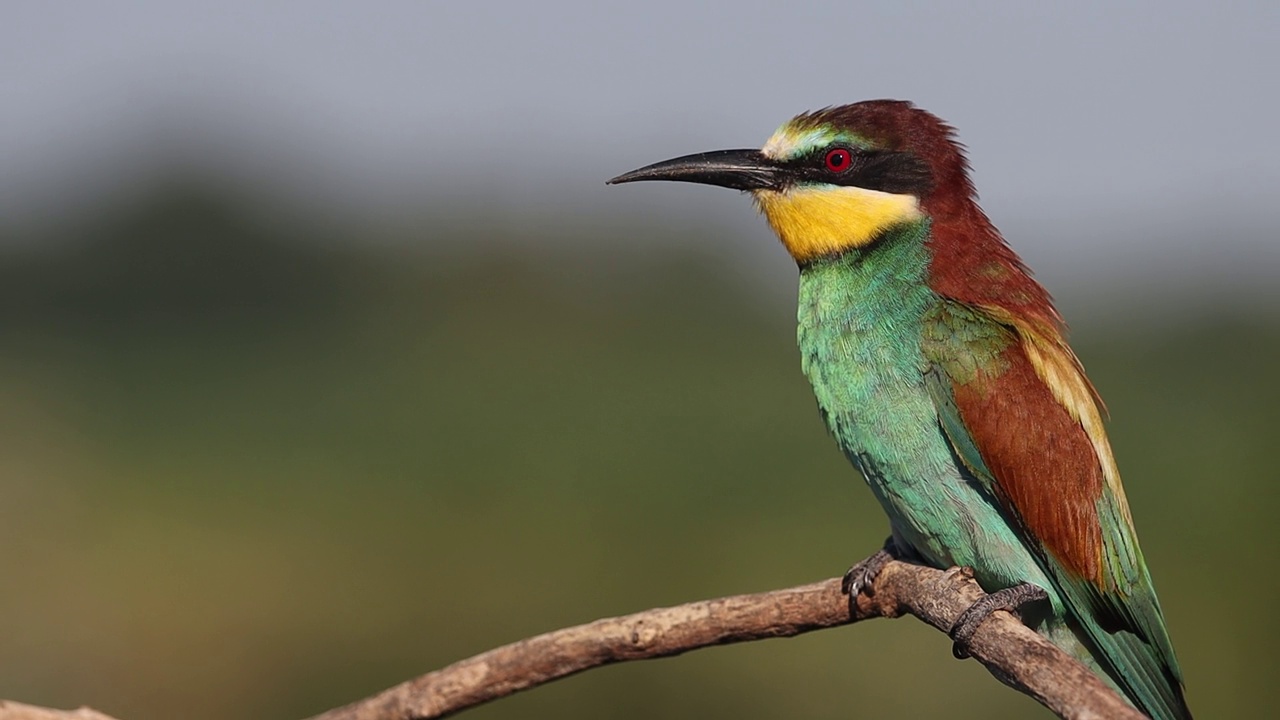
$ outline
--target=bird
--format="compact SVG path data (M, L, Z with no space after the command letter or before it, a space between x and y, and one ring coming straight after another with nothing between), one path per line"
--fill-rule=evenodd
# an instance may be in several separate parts
M905 100L870 100L802 113L782 125L760 149L721 150L677 157L616 176L608 184L676 180L746 191L799 268L797 335L803 372L811 383L822 420L847 459L856 467L887 514L891 533L884 550L851 568L844 585L854 598L892 556L941 568L968 566L987 595L967 611L952 629L958 658L980 622L994 609L1021 609L1024 622L1087 666L1138 709L1156 720L1189 720L1182 676L1143 554L1104 424L1105 406L1067 341L1065 322L1048 294L978 204L966 154L950 124Z

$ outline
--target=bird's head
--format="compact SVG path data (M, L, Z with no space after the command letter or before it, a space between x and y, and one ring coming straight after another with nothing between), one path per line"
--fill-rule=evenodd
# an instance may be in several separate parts
M972 197L963 155L951 129L938 118L903 101L874 100L801 114L780 127L761 149L718 151L685 156L643 167L609 180L610 184L650 180L682 181L716 185L750 192L791 255L801 264L871 244L889 228L960 211Z

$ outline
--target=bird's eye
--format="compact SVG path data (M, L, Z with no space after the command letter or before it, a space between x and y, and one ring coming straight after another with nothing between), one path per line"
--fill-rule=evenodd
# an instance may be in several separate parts
M827 152L825 156L825 166L829 171L837 173L842 173L846 171L851 167L852 161L852 154L848 149L842 148L836 148Z

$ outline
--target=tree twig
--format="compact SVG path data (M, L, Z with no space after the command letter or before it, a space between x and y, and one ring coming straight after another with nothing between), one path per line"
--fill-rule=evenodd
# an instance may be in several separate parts
M984 594L967 570L942 570L890 561L876 578L870 595L860 595L852 608L837 579L781 590L698 602L597 621L540 635L500 647L403 683L364 700L317 715L309 720L422 720L441 717L604 664L670 656L708 646L794 635L877 617L893 618L909 613L945 633L965 609ZM1140 720L1144 718L1088 669L1001 610L979 628L970 645L970 654L1003 682L1031 696L1067 720ZM0 720L113 720L90 710L59 711L0 701Z
M401 684L369 698L319 715L309 720L422 720L441 717L594 667L617 662L665 657L708 646L794 635L872 618L912 615L945 632L983 592L968 572L958 569L944 571L894 561L885 566L874 582L874 595L860 595L853 610L837 579L783 590L704 601L606 619L529 638L481 654ZM1031 696L1062 717L1071 720L1113 719L1140 720L1144 717L1115 694L1097 676L1002 610L981 626L970 644L970 653L1000 680Z
M60 710L35 706L0 699L0 720L114 720L113 718L86 707L82 707L74 710Z

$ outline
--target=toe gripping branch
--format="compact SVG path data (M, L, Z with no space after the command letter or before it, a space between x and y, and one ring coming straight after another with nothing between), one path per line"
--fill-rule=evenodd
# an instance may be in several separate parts
M893 540L889 537L881 549L867 558L850 567L843 577L841 585L842 592L849 595L851 606L856 603L857 595L870 588L875 579L887 564L896 558L896 550Z
M1029 583L1022 583L984 596L968 607L952 625L949 634L953 641L953 655L958 659L965 659L969 657L968 647L981 624L995 611L1004 610L1015 614L1020 607L1028 603L1048 599L1048 593L1039 586Z

